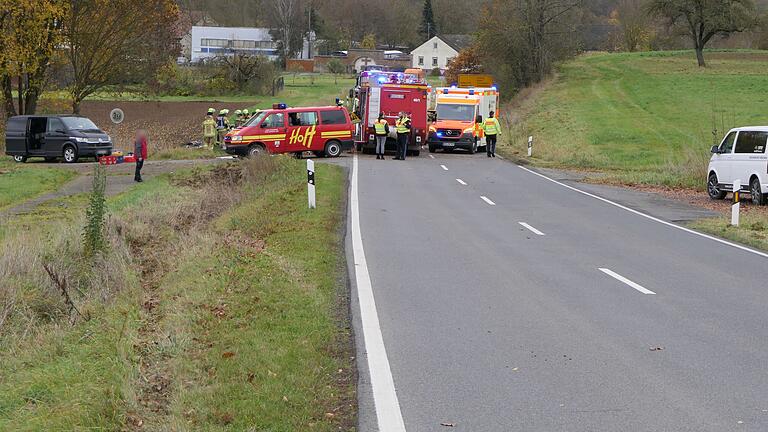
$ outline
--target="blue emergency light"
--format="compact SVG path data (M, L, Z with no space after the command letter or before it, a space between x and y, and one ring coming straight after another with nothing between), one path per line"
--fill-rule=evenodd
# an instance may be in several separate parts
M379 84L383 84L387 81L387 77L385 76L380 76L377 81L378 81Z
M472 89L470 89L468 93L470 95L474 95L475 93L476 92Z
M272 108L275 109L285 109L287 108L287 104L283 103L275 103L277 104L273 104Z

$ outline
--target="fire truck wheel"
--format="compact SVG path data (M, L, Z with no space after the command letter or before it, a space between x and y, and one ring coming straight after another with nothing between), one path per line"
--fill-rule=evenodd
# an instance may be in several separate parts
M333 140L327 142L325 148L325 152L324 152L326 157L338 157L341 153L341 147L340 142Z
M252 158L257 157L263 154L264 154L265 150L263 146L258 144L254 144L249 147L248 152L248 157Z

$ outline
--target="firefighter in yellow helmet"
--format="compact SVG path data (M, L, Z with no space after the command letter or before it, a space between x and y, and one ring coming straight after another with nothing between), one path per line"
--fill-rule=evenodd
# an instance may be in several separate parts
M205 119L202 124L203 128L203 141L204 147L213 147L214 143L216 139L216 121L213 117L215 110L210 107L207 113Z
M485 135L486 141L486 151L488 157L496 157L495 152L496 147L497 137L501 135L501 129L498 120L494 115L494 111L490 111L489 115L483 123L483 130Z

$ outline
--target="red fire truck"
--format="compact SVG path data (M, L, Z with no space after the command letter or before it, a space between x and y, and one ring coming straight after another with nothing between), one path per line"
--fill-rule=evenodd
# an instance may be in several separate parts
M408 70L406 72L366 71L360 73L354 93L355 97L354 112L361 120L356 131L355 140L359 150L369 153L375 149L374 122L382 111L390 126L390 134L386 148L393 151L396 147L395 123L400 112L405 112L410 114L412 128L408 149L409 153L418 156L422 145L426 142L428 130L427 107L428 93L430 89L425 80L423 74Z

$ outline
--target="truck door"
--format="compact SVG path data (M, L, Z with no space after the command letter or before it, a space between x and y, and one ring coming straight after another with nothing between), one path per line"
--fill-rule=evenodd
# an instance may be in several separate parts
M282 112L277 112L268 115L262 122L260 126L261 128L259 140L266 145L270 152L276 153L285 152L284 148L284 144L286 141L286 137L285 114Z
M317 112L313 111L303 111L301 112L293 112L289 113L288 118L289 126L288 124L286 151L293 152L300 152L312 150L322 150L322 145L319 141L317 132L318 118Z

